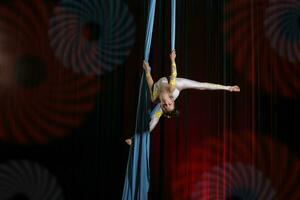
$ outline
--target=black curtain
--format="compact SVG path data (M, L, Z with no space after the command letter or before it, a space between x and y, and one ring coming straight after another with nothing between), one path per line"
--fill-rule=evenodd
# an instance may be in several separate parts
M41 199L49 193L49 199L70 199L121 199L129 147L123 141L134 133L138 91L143 55L148 2L139 0L87 1L30 0L26 1L1 1L0 8L0 120L0 187L7 188L6 192L0 191L0 199L32 199L30 191L40 191ZM240 85L241 93L232 93L221 91L183 91L176 103L181 115L174 119L162 119L151 135L151 183L149 195L150 199L243 199L247 198L258 199L299 199L299 149L298 145L299 119L299 62L298 53L299 5L292 1L240 0L213 1L177 0L177 23L176 44L178 76L204 82L210 82L225 85ZM170 1L157 1L157 9L150 62L154 79L169 75L170 17ZM262 194L264 185L266 193Z

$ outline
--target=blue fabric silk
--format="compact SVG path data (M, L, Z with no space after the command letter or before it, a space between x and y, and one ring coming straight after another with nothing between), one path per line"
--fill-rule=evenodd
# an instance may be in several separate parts
M150 167L149 162L150 140L149 124L150 120L150 116L154 114L161 107L158 103L151 114L150 112L151 106L150 100L151 99L146 80L145 73L143 73L140 83L138 105L137 109L136 122L135 133L132 139L132 144L130 148L127 165L124 187L123 192L122 200L148 200L148 193L150 182ZM155 13L156 0L150 0L148 21L145 42L144 59L147 63L149 61L149 57L151 46L152 37ZM176 12L176 0L171 0L172 4L171 39L171 50L175 50Z
M175 42L176 34L175 36L176 32L176 0L170 0L172 1L171 4L171 51L175 50Z
M136 122L135 133L132 139L132 144L130 148L127 165L124 187L123 192L122 200L148 200L148 193L150 182L150 170L149 161L150 141L150 137L149 126L150 118L149 114L151 107L151 99L146 80L144 71L140 82L138 104L137 109ZM153 27L155 15L155 8L156 0L150 0L149 12L146 35L145 44L144 58L148 63L151 46Z
M148 200L148 193L150 182L150 169L149 162L150 140L149 124L150 118L149 113L151 108L150 101L150 96L145 78L145 74L143 74L141 79L137 111L135 133L132 139L132 144L130 148L128 159L125 181L122 199L125 200Z
M176 0L171 0L171 51L175 50L176 34ZM160 107L160 103L156 104L156 105L152 111L150 115L152 117L158 110L159 112Z
M155 16L155 12L156 0L150 0L149 11L148 21L147 26L145 42L144 56L144 60L148 62L149 60L150 51L151 47L152 38L153 28Z

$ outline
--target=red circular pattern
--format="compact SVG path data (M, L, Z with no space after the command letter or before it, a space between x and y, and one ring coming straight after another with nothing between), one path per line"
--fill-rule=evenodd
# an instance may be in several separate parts
M289 97L294 97L298 95L300 91L300 63L298 62L299 52L298 30L299 30L298 23L294 22L299 12L299 4L292 0L266 1L268 0L230 0L226 6L224 12L225 22L223 25L227 40L226 48L232 54L234 66L242 77L248 79L255 87L261 87L269 93L274 93Z
M14 1L6 5L0 5L0 105L0 139L2 140L24 144L25 143L45 143L54 138L61 138L71 131L72 129L81 125L86 116L91 110L95 103L95 98L99 88L96 77L94 76L82 76L74 74L71 70L67 70L56 60L48 39L48 27L49 20L48 11L42 0L35 0L31 1Z
M300 198L300 190L298 182L300 175L300 169L299 160L288 152L288 149L280 143L265 137L257 137L253 134L249 133L243 133L241 134L225 134L226 137L217 137L205 138L202 142L191 150L191 162L184 163L179 166L177 173L180 176L173 182L173 199L215 199L283 199L295 200Z

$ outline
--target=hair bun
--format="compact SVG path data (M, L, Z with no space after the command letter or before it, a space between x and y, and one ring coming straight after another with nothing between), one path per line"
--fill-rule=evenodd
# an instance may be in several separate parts
M164 117L169 118L171 118L178 117L180 113L177 109L174 109L173 111L166 113L164 113Z

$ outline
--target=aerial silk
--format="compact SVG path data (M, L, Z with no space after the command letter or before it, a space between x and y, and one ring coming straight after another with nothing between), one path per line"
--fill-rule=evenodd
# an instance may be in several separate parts
M137 111L136 120L135 133L132 139L132 144L130 148L127 165L125 180L122 199L125 200L148 200L148 192L150 184L150 167L149 163L150 141L150 135L149 128L151 105L151 99L145 76L145 72L143 72L140 83L139 92ZM148 62L150 53L153 29L155 13L156 0L150 0L149 8L149 12L146 35L145 41L144 58L145 61ZM175 50L175 11L176 7L175 2L177 0L172 0L172 10L171 41L171 50Z
M175 50L175 39L176 37L175 38L176 34L175 36L176 30L176 0L171 0L171 51Z

